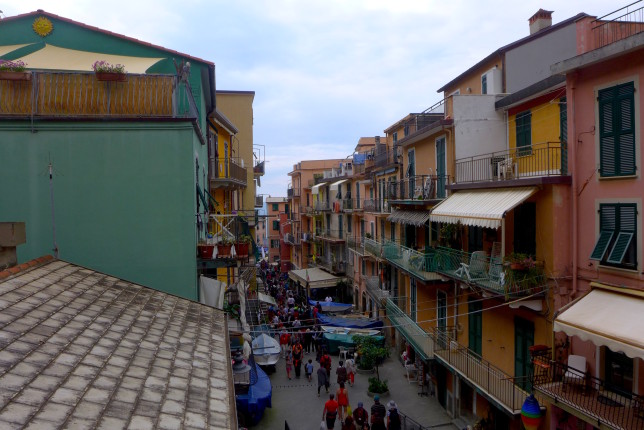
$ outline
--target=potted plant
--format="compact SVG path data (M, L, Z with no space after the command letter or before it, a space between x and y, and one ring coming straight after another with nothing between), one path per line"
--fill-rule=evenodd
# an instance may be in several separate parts
M249 249L252 239L250 235L241 235L238 239L235 246L236 246L236 251L237 255L241 256L245 256L249 255Z
M367 379L369 383L368 388L368 396L372 396L376 394L380 395L389 394L388 386L388 382L385 380L381 380L376 377L371 377Z
M207 243L205 239L199 239L197 246L198 256L199 258L204 259L212 259L214 247L214 245L210 244Z
M366 234L365 232L365 238L369 239L373 238L372 237L371 233L367 232Z
M534 260L526 254L513 252L503 257L507 267L508 265L511 270L519 270L519 271L527 269L527 265L534 266Z
M0 59L0 80L31 80L31 72L26 70L26 63L20 60L14 61Z
M358 370L369 371L375 370L377 379L380 380L379 376L378 367L382 362L386 358L389 356L389 351L384 347L382 338L378 337L358 335L354 335L352 339L356 345L357 352L359 357L358 366Z
M232 242L228 239L223 237L217 245L218 255L218 257L222 258L225 257L229 257L231 254Z
M102 81L126 81L127 77L124 65L120 64L111 64L105 61L97 61L92 65L92 69L93 69L96 75L97 80Z

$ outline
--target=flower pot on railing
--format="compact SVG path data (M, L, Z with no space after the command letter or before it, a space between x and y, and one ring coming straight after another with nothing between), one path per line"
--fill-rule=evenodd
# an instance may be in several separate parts
M123 73L111 72L96 72L96 77L98 81L104 81L123 82L127 80L127 75Z
M231 255L232 244L228 243L220 243L218 244L217 245L217 249L218 257L222 258L227 257Z
M213 255L214 247L214 245L203 244L199 244L197 248L199 258L204 259L211 259Z
M0 80L21 81L27 81L31 80L31 72L25 71L0 71Z
M248 243L243 242L239 242L235 244L236 251L238 256L247 256L249 253L250 244Z

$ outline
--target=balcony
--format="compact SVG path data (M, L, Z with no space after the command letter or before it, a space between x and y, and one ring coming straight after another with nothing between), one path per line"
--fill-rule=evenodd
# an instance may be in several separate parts
M521 181L547 178L568 177L566 143L554 142L538 143L528 147L513 148L509 150L479 155L456 160L456 184L466 184L486 182L495 182L495 187L501 182L521 180Z
M369 151L366 155L364 167L360 169L367 173L396 164L401 162L400 157L401 152L399 147L395 147L391 149L387 149L387 145L383 144L376 149Z
M365 252L376 258L383 259L383 244L379 242L375 239L369 238L364 238L364 248Z
M301 236L296 234L290 233L286 233L284 236L284 242L291 245L296 246L302 245L301 244L300 237Z
M363 256L365 255L364 239L363 239L359 237L354 237L351 236L347 237L347 245L349 249L357 253L358 255Z
M411 114L411 116L401 124L405 135L396 142L398 144L403 146L424 131L429 130L438 125L444 125L451 124L451 120L446 120L444 116L445 104L445 100L444 99L427 108L424 112Z
M316 265L322 268L328 272L336 275L345 274L346 266L345 262L339 260L345 260L342 258L337 258L329 260L328 258L324 257L316 257Z
M382 304L385 299L389 298L389 292L385 290L381 289L380 280L380 276L364 276L367 293L372 297L372 299L378 303Z
M317 237L325 241L334 242L340 243L340 242L344 243L345 241L344 237L347 233L343 230L333 229L328 228L324 229L325 228L316 229L316 237Z
M127 74L127 81L117 83L98 81L94 72L48 72L32 71L30 81L12 81L0 80L0 116L18 118L76 119L81 118L154 118L178 118L197 119L198 115L194 99L188 87L180 84L175 75Z
M365 212L385 214L391 213L391 208L387 201L383 199L365 199L363 203L364 210Z
M264 175L265 173L265 162L263 161L256 163L254 167L253 168L254 177L256 177L256 178Z
M238 157L222 158L213 157L209 159L209 178L211 188L220 188L233 189L247 186L247 169L241 165L243 161Z
M264 203L263 196L260 195L255 197L255 208L263 208Z
M503 262L502 257L490 257L480 253L472 253L438 246L435 251L433 269L443 275L477 287L497 295L503 296L507 299L517 298L541 293L547 291L547 282L542 263L529 260L527 265L521 263L517 267Z
M449 175L440 176L436 175L416 175L401 181L395 181L388 184L388 192L387 196L389 200L398 204L410 203L423 204L427 202L439 199L444 199L446 196L446 186L449 182Z
M618 394L608 389L606 381L592 376L584 370L572 369L577 373L585 376L581 378L565 378L566 373L571 369L565 364L550 360L548 356L535 355L533 359L534 369L533 386L535 390L550 399L552 403L565 410L570 409L577 415L583 415L594 424L597 423L600 428L626 429L630 430L641 429L644 424L644 396L622 391Z
M435 357L434 347L435 343L431 334L427 332L414 321L397 305L393 299L388 297L384 298L386 305L387 316L392 324L405 338L414 348L415 351L420 355L422 360L429 360Z
M298 188L290 188L288 189L287 190L287 196L289 199L294 198L299 198L300 196L300 189Z
M327 211L331 210L330 204L325 201L315 201L314 204L314 210L317 212Z
M629 12L626 6L595 20L591 24L591 29L594 49L600 48L642 32L644 31L644 6ZM610 20L606 19L612 17Z
M436 358L443 362L466 379L479 390L491 398L510 413L514 415L520 414L522 405L528 393L515 384L513 377L505 373L477 354L456 342L453 336L453 330L447 328L436 330L434 337L434 353Z
M440 277L436 272L436 253L434 249L428 248L424 253L401 245L391 241L387 241L384 245L384 256L390 263L424 281L438 280Z
M306 232L308 233L301 233L301 242L304 243L309 243L313 242L313 235L314 234Z

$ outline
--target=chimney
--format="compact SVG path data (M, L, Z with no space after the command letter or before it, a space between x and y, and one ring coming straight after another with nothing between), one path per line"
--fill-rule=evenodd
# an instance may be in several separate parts
M375 136L375 144L378 145L380 144L380 136Z
M17 256L16 249L18 245L26 243L25 222L0 222L0 271L6 268L12 267L17 264Z
M539 31L552 25L552 15L553 11L548 11L543 9L539 9L529 20L530 32L531 35L536 33Z

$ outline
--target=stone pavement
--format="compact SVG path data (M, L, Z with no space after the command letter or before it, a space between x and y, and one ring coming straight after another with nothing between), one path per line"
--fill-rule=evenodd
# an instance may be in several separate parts
M303 365L300 379L295 379L287 380L284 359L277 363L275 373L270 374L273 389L272 398L272 408L267 408L264 417L254 429L283 430L287 421L291 430L318 430L321 422L324 403L329 398L322 386L320 398L317 397L317 380L315 374L319 366L315 359L315 354L305 355L305 361L313 358L314 368L313 380L309 383L304 376ZM381 403L385 404L390 400L395 400L400 411L424 426L442 430L453 430L458 428L451 423L451 419L439 404L435 397L419 396L416 383L408 383L404 369L396 355L392 354L379 369L381 378L388 381L390 395L381 396ZM374 400L367 395L368 375L357 373L354 386L348 386L350 404L354 409L359 400L369 412ZM329 391L335 393L338 387L335 377L335 371L339 361L337 356L332 356L333 365L331 374L333 383ZM335 429L340 429L341 425L337 419Z

